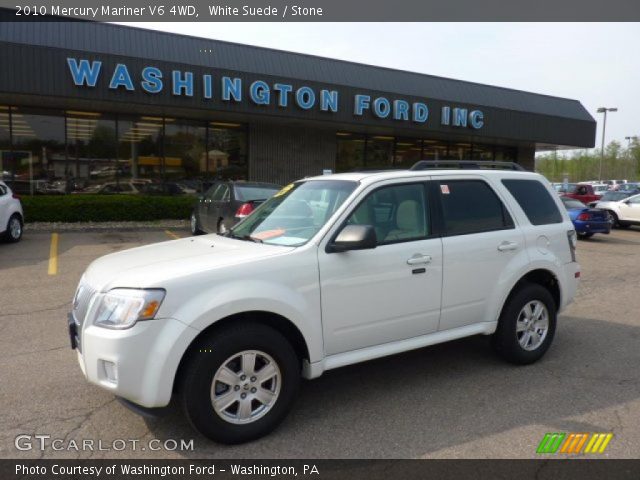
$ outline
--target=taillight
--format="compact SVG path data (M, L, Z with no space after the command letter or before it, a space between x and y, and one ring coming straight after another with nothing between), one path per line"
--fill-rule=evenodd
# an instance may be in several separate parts
M577 235L575 231L576 230L569 230L568 232L567 230L567 235L570 248L571 256L573 262L577 261L576 260L576 253L575 255L577 244Z
M586 221L591 219L591 218L590 214L585 212L578 215L577 219L581 221Z
M254 209L252 204L250 203L243 203L238 209L235 214L236 219L237 218L243 218L251 214Z

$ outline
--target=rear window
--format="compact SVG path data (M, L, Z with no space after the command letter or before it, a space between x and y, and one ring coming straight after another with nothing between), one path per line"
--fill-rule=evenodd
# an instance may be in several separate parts
M250 186L235 186L235 195L237 200L246 202L260 200L267 200L279 191L279 187Z
M505 179L501 181L516 200L525 213L528 219L532 225L544 225L549 224L562 223L563 219L554 199L542 183L536 180Z
M513 228L513 221L501 201L491 187L482 180L453 180L451 181L441 181L439 185L445 225L446 235L459 235L476 233Z

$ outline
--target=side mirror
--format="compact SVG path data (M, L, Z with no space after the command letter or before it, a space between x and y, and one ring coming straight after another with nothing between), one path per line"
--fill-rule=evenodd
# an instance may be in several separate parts
M370 225L347 225L339 232L334 241L327 246L327 253L343 252L351 250L360 250L377 248L377 237L374 227Z

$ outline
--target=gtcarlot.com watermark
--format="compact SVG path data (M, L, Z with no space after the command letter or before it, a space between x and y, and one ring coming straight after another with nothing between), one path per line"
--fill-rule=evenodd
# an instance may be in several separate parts
M157 439L153 439L146 441L142 441L138 439L115 439L107 441L100 439L86 439L76 440L72 439L56 438L46 434L22 434L15 437L14 444L15 448L20 451L45 451L49 450L56 451L75 451L79 452L90 451L194 451L194 440Z

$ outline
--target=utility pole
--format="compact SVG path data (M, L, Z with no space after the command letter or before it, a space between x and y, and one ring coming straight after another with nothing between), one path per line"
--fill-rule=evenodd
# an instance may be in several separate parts
M602 165L604 157L604 152L605 134L606 128L607 112L617 112L617 108L601 107L597 109L597 113L603 113L604 117L602 135L601 150L601 154L599 168L599 181L602 181Z

